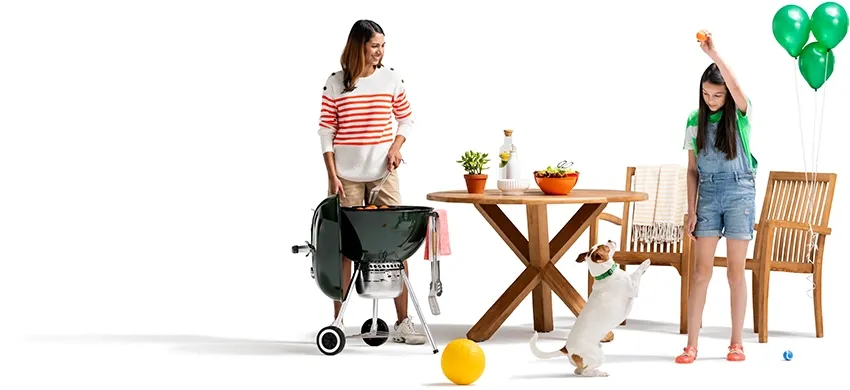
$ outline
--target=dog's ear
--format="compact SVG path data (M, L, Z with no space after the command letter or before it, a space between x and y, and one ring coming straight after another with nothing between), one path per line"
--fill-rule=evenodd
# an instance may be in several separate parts
M579 254L576 260L577 263L581 263L585 261L588 254L588 252L584 252L580 254Z

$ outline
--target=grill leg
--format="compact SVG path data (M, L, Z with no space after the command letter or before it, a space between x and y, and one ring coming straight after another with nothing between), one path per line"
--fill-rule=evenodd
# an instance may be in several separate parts
M352 294L355 284L355 279L361 267L360 262L355 263L350 282L347 290L344 294L342 304L339 312L337 318L333 321L332 326L340 328L341 323L348 303ZM373 328L375 325L375 321L373 321Z
M419 318L422 322L425 333L432 347L434 355L439 352L436 346L431 333L421 309L418 303L418 301L405 272L402 270L401 274L402 278L410 296L412 302Z
M378 327L378 312L379 300L377 299L373 299L372 321L370 330L370 334L373 335L377 335Z

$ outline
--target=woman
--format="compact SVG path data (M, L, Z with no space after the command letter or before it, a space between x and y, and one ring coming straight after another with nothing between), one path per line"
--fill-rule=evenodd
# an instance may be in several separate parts
M332 73L328 78L323 91L319 135L329 182L329 195L339 194L342 207L363 205L366 197L385 175L390 174L373 201L377 205L399 205L401 201L398 178L396 170L402 159L400 150L412 128L412 112L405 93L404 82L394 69L385 67L382 63L384 51L384 32L378 24L369 20L359 20L352 27L341 57L342 70ZM400 296L394 300L398 319L393 327L398 334L392 339L397 342L419 345L425 343L425 336L415 331L411 317L407 313L408 293L405 285ZM351 275L351 261L343 256L343 275ZM338 315L342 302L334 301L334 317ZM392 128L393 115L399 123L395 135ZM347 290L350 279L346 277L343 282L343 291ZM405 272L409 275L406 263Z

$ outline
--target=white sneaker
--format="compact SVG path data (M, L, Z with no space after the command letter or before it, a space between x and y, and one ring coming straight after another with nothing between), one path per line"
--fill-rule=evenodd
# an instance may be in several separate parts
M393 337L393 341L399 343L404 343L412 345L420 345L425 343L426 339L425 335L416 332L411 317L408 317L399 324L395 325L394 329L396 333Z

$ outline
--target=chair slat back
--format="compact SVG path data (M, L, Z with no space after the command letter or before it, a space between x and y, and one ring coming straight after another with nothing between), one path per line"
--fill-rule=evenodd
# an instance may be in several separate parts
M818 173L771 171L769 177L759 221L760 230L766 228L769 221L781 221L798 223L820 227L828 227L837 176L833 173ZM810 245L813 240L819 240L818 235L797 229L777 228L772 242L768 244L772 247L772 262L809 263L815 260L815 248ZM757 234L755 246L758 248L766 238L766 234Z

